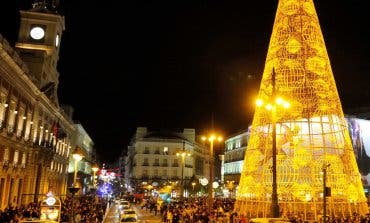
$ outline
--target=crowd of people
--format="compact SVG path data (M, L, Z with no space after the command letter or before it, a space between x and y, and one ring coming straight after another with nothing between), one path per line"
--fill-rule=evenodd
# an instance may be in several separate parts
M62 205L61 204L60 222L71 222L73 215L74 217L74 223L101 223L103 220L105 212L107 207L107 203L104 199L93 196L75 196L73 199L73 206L72 203L72 197L69 196L61 199ZM41 202L38 203L31 203L25 206L15 207L10 206L4 210L0 210L0 223L18 223L26 219L40 219L40 206Z
M143 211L148 211L156 215L160 215L163 223L178 223L182 222L191 223L198 223L219 222L226 223L239 222L239 219L243 220L243 216L238 216L237 213L233 212L233 208L234 200L225 198L223 199L215 199L212 211L208 207L208 202L207 198L192 198L190 199L184 199L168 203L162 202L164 203L158 204L155 199L148 199L140 201L140 206Z
M207 198L192 198L188 199L183 199L180 201L158 204L155 199L149 199L140 201L141 210L150 212L155 215L160 214L163 223L247 223L251 220L246 215L240 214L234 211L234 199L215 199L211 211L208 207ZM370 216L363 216L355 213L351 216L345 217L328 217L326 221L328 223L370 223ZM322 219L315 221L307 221L301 216L291 216L286 218L289 222L298 223L307 223L305 222L319 223L323 222Z

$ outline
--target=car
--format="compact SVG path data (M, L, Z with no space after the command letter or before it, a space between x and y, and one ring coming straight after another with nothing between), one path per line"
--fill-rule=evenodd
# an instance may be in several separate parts
M128 223L133 222L137 222L137 219L133 217L127 217L125 218L121 218L120 222L122 223L123 222L127 222Z
M130 203L127 201L120 201L119 205L119 209L121 210L125 210L130 209Z
M292 222L288 219L284 218L253 218L251 219L250 219L249 223L283 223Z
M129 209L130 210L125 210L123 211L121 217L122 215L121 219L124 218L126 218L133 217L137 219L137 215L135 210Z

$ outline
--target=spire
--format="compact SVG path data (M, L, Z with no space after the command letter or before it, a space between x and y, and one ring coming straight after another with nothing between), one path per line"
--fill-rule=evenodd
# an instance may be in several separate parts
M368 210L358 169L341 105L325 44L314 5L313 0L279 0L278 6L269 46L259 93L259 105L255 111L248 146L246 152L235 205L235 210L250 217L267 216L272 216L273 174L277 182L277 200L281 215L302 215L307 220L318 220L318 216L323 214L323 180L331 190L331 197L327 201L328 214L332 215L345 216L355 213L366 214ZM286 109L279 103L282 98L291 105ZM322 171L326 167L327 179L323 179ZM273 157L276 157L276 165L273 165ZM273 156L273 151L277 151L277 155Z

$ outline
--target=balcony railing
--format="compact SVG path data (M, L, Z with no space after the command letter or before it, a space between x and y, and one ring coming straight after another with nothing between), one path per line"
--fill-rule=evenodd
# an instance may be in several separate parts
M179 167L179 164L178 163L174 163L173 162L172 167Z
M163 162L162 167L168 167L168 163L164 163Z
M143 166L149 166L149 163L144 162L142 165Z
M158 163L154 163L153 166L160 166L160 164Z

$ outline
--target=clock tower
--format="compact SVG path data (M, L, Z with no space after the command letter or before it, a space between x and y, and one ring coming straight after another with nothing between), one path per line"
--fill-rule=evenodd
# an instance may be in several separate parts
M32 9L25 11L20 11L21 18L18 39L15 47L22 59L28 66L32 80L39 88L54 104L58 106L57 89L59 82L59 74L57 70L57 64L59 57L59 53L61 37L65 27L64 17L57 13L57 0L35 0Z

